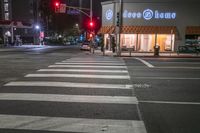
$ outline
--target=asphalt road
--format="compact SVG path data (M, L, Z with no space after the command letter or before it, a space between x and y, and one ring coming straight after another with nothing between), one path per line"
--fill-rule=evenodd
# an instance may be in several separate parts
M71 47L28 47L18 48L0 49L0 132L5 133L96 133L191 133L195 133L200 132L199 122L200 120L200 92L199 88L200 82L200 58L136 58L132 57L128 58L122 58L94 55L87 52L80 51L78 47L73 46Z
M200 132L199 122L200 120L200 60L199 58L193 59L195 58L141 58L145 61L152 65L154 67L149 67L140 61L133 58L126 58L125 60L128 67L129 73L131 77L132 84L141 84L141 86L136 86L135 91L137 97L139 101L139 105L143 120L144 120L148 133L195 133Z
M146 129L140 115L137 98L135 96L134 89L131 83L125 62L120 58L97 56L99 55L93 55L87 52L81 52L78 47L65 47L55 48L51 47L37 48L28 48L1 50L0 57L0 87L0 132L5 133L90 133L146 133Z

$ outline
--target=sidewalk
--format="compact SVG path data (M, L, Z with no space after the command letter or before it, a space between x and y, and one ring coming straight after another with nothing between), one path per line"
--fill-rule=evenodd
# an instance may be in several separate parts
M142 52L135 52L131 53L131 56L130 55L129 51L124 51L121 53L121 57L158 57L161 58L159 57L170 58L200 58L200 54L197 55L196 53L182 53L178 54L174 52L172 53L160 53L160 56L154 56L154 53L152 53L146 52L148 53ZM112 51L106 51L105 54L105 56L117 56L115 52L114 54ZM99 50L95 50L95 54L100 55L104 56L103 55L103 53Z

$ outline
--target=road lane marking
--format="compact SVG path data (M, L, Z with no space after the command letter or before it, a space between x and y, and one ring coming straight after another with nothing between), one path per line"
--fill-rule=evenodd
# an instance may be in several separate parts
M83 88L99 88L103 89L101 88L114 89L133 89L133 85L129 85L115 84L101 84L85 83L80 83L64 82L56 82L40 81L19 81L15 82L11 82L4 85L5 86L32 86L49 87L66 87Z
M140 58L135 58L135 59L140 61L144 64L150 68L154 68L154 66L148 62Z
M46 131L67 132L75 132L80 133L84 132L91 133L100 133L104 132L108 133L146 133L146 129L143 121L137 120L123 120L103 119L94 119L78 118L74 118L54 117L32 116L18 115L6 115L2 114L1 116L0 114L0 128L3 129L14 129L29 130Z
M125 64L123 63L70 63L66 62L64 63L54 63L57 65L111 65L111 66L113 65L116 66L114 65L119 66L125 66Z
M185 77L187 78L172 77L134 77L134 79L155 79L166 80L170 79L168 80L172 79L170 80L188 80L186 79L191 80L200 80L200 78L191 78L187 77L189 78Z
M51 68L52 67L56 68L54 67L61 68L59 67L72 68L122 68L127 69L127 67L125 66L99 66L87 65L89 66L85 65L78 65L80 66L76 65L52 65L48 66Z
M88 72L103 73L128 73L128 71L126 70L95 70L87 69L89 70L85 69L86 70L82 69L41 69L37 71L42 72Z
M14 100L31 101L37 101L54 102L64 102L87 103L101 103L118 104L138 104L138 101L136 97L132 97L116 96L103 96L85 95L66 95L48 94L40 94L22 93L0 93L0 100Z
M128 75L94 75L78 74L28 74L24 77L55 77L60 78L58 77L69 78L67 77L74 78L90 78L105 79L130 79L130 76Z
M200 62L174 62L166 61L160 61L162 62L158 62L162 64L162 63L164 64L168 63L167 64L171 63L174 64L172 63L177 64L189 64L187 65L194 64L200 64Z
M170 69L200 69L200 67L185 67L179 66L181 67L175 66L170 66L166 67L162 66L164 67L154 67L157 68Z
M166 101L144 101L142 100L138 102L143 103L148 103L161 104L174 104L187 105L200 105L200 102L180 102Z

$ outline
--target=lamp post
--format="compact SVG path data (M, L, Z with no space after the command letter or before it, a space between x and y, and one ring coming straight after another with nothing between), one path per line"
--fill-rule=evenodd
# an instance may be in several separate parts
M35 28L36 32L35 37L36 35L35 40L35 44L39 44L38 43L40 44L40 32L41 28L40 25L36 24L34 28Z

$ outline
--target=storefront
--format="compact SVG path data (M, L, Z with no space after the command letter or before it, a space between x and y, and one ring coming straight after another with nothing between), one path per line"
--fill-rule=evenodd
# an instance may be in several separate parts
M24 22L19 21L15 21L5 20L4 21L0 21L0 40L2 40L4 44L4 45L8 45L13 44L17 42L17 40L23 41L25 43L34 41L33 40L33 28L32 24Z
M200 14L199 16L200 8L199 9L200 2L197 0L188 0L188 2L184 2L180 0L164 0L161 2L158 0L153 0L150 2L147 0L123 0L122 4L119 3L119 0L114 0L112 1L102 2L102 26L99 32L104 35L104 43L107 50L111 50L112 40L117 40L116 37L120 34L120 38L119 40L121 49L126 48L132 48L138 52L154 52L154 45L160 45L160 52L176 51L179 45L184 45L189 34L191 36L196 35L198 40L200 33ZM118 15L121 14L121 26L117 28Z

